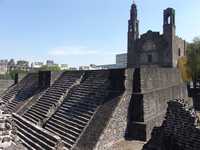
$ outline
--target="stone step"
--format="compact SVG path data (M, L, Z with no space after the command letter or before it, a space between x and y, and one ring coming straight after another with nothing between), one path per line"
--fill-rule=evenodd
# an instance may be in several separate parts
M44 95L40 98L45 99L51 98L54 99L59 99L60 96L57 96L50 94L46 95Z
M94 110L93 113L90 109L86 108L82 108L77 105L70 105L72 106L68 105L61 105L63 106L59 108L61 109L65 109L72 110L70 109L77 111L86 115L86 116L90 116L93 115Z
M39 101L43 101L44 103L44 101L52 103L56 102L59 98L60 99L61 96L57 98L48 97L47 95L47 97L43 97L39 99Z
M77 138L78 137L74 137L72 138L70 134L58 128L58 126L50 125L52 124L47 124L45 127L46 130L47 128L52 130L50 131L54 131L52 132L54 133L62 138L62 140L66 141L66 142L72 146L75 142Z
M78 89L81 90L95 90L95 91L99 89L100 88L95 85L91 86L93 85L85 85L83 82L79 87Z
M49 100L45 99L47 100L41 100L36 103L36 106L39 106L43 108L47 111L54 105L58 102L56 101Z
M35 144L30 139L23 135L22 133L19 132L17 134L20 139L25 147L28 148L28 150L39 150L40 147L38 146L37 148L33 148L36 147L34 146ZM34 146L34 147L33 147Z
M66 92L66 89L62 89L62 91L59 90L61 89L56 88L58 89L53 89L47 93L45 93L45 95L49 95L53 93L55 93L59 95L61 95Z
M87 122L90 120L79 113L71 110L69 111L66 110L64 111L60 109L56 112L59 113L64 113L65 115L72 116L77 118L83 122L87 123Z
M69 97L77 97L83 99L83 98L87 98L92 97L92 95L88 96L87 97L83 95L79 95L79 93L74 93L69 95L71 96ZM94 96L93 95L93 97L94 97Z
M45 125L47 126L51 126L54 127L59 130L62 131L63 134L61 134L69 138L70 141L75 142L76 138L78 137L80 133L76 132L73 130L71 130L67 128L66 127L59 124L57 124L54 122L49 122Z
M52 88L57 89L55 88L61 89L65 89L71 86L74 82L70 83L66 82L61 82L63 83L60 83L52 85Z
M8 109L12 109L16 107L14 105L10 105L10 103L7 107Z
M52 117L49 121L49 122L53 122L61 125L61 126L65 126L70 129L76 131L77 133L81 133L82 128L79 128L75 126L69 125L71 124L64 122L66 121L59 120L54 117Z
M39 100L35 105L39 105L39 106L47 108L45 107L51 107L54 103L55 102L43 100Z
M27 137L25 138L27 138L34 142L34 144L38 144L36 145L42 148L42 149L49 150L53 150L55 146L55 143L51 143L49 139L45 139L47 138L45 137L41 134L36 134L38 133L32 130L29 129L31 128L28 128L22 125L22 126L21 128L18 124L17 126L17 130L20 130L18 131Z
M91 97L85 98L83 99L79 97L70 96L66 101L72 101L70 102L80 103L82 105L90 107L97 107L99 104L100 103L99 100Z
M65 107L69 108L73 107L74 109L78 109L84 111L86 110L89 115L92 115L94 113L95 109L95 107L86 107L87 105L86 103L84 107L81 103L66 102L64 103L63 103L62 107L64 107L65 109Z
M29 117L26 115L27 116L23 115L23 119L24 118L30 122L34 123L32 124L37 124L39 121L34 120L33 118Z
M60 89L54 88L56 89L53 88L51 88L47 90L46 93L56 92L59 93L64 93L62 92L66 90L64 89L62 89L58 88Z
M83 99L80 97L71 96L66 100L71 101L73 101L82 103L84 106L85 102L89 104L86 105L90 106L94 106L95 107L99 105L97 104L101 102L100 101L94 98L88 97L87 99Z
M39 118L36 117L29 113L27 113L23 115L23 117L32 122L36 124L39 122Z
M17 125L17 129L19 133L23 134L23 135L27 138L23 140L27 141L27 140L32 142L31 145L32 146L36 148L37 149L39 149L44 150L42 149L49 150L53 150L55 146L55 143L52 143L48 140L50 139L47 139L41 135L37 134L38 133L32 130L30 130L24 126L23 128L22 128Z
M31 109L27 112L30 114L34 116L35 116L41 120L44 118L45 118L45 114L43 113L41 113L35 110Z
M55 115L57 116L61 116L59 117L64 118L76 123L81 125L84 126L87 124L87 123L79 119L78 117L74 116L72 117L65 114L61 113L57 111Z
M13 100L10 104L16 104L20 103L20 101Z
M58 110L59 112L68 113L71 115L72 114L77 115L77 117L80 117L83 121L87 121L86 122L90 120L91 115L88 115L87 113L76 110L73 108L65 108L63 107Z
M45 127L45 129L54 134L59 136L60 138L61 136L61 140L62 139L64 144L67 149L72 149L70 148L74 145L72 144L71 144L67 142L66 143L67 139L65 142L65 137L64 137L56 132L50 128L49 127Z
M50 133L46 130L33 125L27 121L22 117L14 113L13 116L13 118L14 124L17 130L17 133L19 133L25 137L26 138L20 137L23 138L27 143L27 139L29 141L28 145L30 145L35 148L41 150L45 149L50 150L54 150L58 143L59 144L61 139L57 136L54 135Z
M32 110L31 109L38 111L38 112L47 113L48 111L48 109L44 108L39 108L35 106L32 106L34 107L30 107L32 108L28 110Z
M49 95L50 95L58 97L62 94L56 91L55 91L48 94Z
M40 111L45 111L43 112L48 111L48 107L46 106L47 107L42 106L38 103L34 105L29 109L34 109L34 108L39 110Z
M65 118L61 116L59 116L55 114L56 115L53 115L52 119L55 120L62 122L64 122L66 124L78 129L82 130L84 127L84 125L80 125L82 124L76 122L73 120L71 120L67 118Z

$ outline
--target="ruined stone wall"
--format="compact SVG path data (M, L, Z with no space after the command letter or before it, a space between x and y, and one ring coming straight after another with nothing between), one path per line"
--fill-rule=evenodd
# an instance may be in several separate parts
M167 102L172 99L176 99L180 98L187 99L187 88L185 84L181 80L178 70L173 68L142 68L140 69L128 69L129 75L129 83L127 84L132 84L132 95L130 104L129 109L129 121L127 129L128 131L127 137L132 139L141 140L147 140L151 137L151 133L154 127L162 125L167 108Z
M181 150L199 150L200 148L200 129L195 126L195 123L196 117L192 109L187 108L184 103L182 103L175 101L170 101L168 104L168 110L166 115L166 119L164 123L163 122L163 126L165 138L167 137L175 140L173 143L177 145ZM167 144L171 144L170 142Z
M5 90L9 89L7 88L14 84L14 80L0 80L0 94L2 94Z

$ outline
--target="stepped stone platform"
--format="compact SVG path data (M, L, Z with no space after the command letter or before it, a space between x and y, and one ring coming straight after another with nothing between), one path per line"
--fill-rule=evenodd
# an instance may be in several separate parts
M51 87L49 87L43 95L38 99L36 103L29 108L23 115L23 117L35 124L41 124L41 125L45 122L45 118L47 118L52 112L62 100L64 96L73 85L81 79L82 73L80 72L64 72L54 83Z
M170 68L131 68L129 69L121 69L82 71L67 71L56 74L47 71L38 73L34 83L15 90L18 94L23 89L29 93L34 85L37 92L32 92L32 96L28 99L25 97L20 98L25 102L17 109L9 112L14 112L12 116L13 118L14 134L22 143L28 149L55 149L78 150L108 150L122 147L127 144L127 149L135 142L131 142L125 140L141 140L145 141L151 138L151 133L155 127L160 125L164 119L165 114L167 110L167 102L176 98L187 99L187 87L181 80L178 70ZM27 80L35 79L29 74L17 84L19 88ZM15 106L15 101L12 96L8 96L8 100L4 100L6 104ZM6 95L17 95L11 90L1 96L4 97ZM140 146L136 144L135 147Z

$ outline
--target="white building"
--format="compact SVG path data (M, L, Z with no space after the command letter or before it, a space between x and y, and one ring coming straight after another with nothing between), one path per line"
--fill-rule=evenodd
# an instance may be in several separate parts
M116 55L116 64L118 67L119 68L126 68L127 66L127 53L122 53L124 54L120 54Z
M79 70L90 70L90 67L88 66L81 66L80 65Z
M52 60L48 60L47 59L46 64L48 67L54 66L54 61Z
M69 68L68 64L60 64L60 69L63 70L68 70Z
M117 54L116 57L116 64L101 65L96 66L98 70L99 69L116 69L123 68L127 68L127 53L122 53L124 54Z
M31 64L31 68L40 68L45 64L42 62L34 62Z

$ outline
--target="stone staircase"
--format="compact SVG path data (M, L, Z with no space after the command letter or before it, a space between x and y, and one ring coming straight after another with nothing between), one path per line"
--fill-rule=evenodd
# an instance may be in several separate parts
M23 115L24 118L35 124L42 125L51 115L56 109L61 102L62 104L62 99L63 99L65 95L71 87L73 87L76 82L80 80L83 74L82 72L72 71L66 71L56 80L52 86L48 88L44 94L38 99L36 103L31 106L31 108L26 111Z
M63 146L61 139L57 136L52 134L44 129L33 124L22 117L14 113L13 114L13 125L15 129L14 132L22 142L25 147L30 150L61 150Z
M25 100L33 96L38 89L38 78L37 74L32 74L30 77L30 78L26 83L24 88L19 91L18 92L13 100L9 103L8 103L7 107L7 111L11 113L14 112L16 112L20 105L24 103Z
M1 98L3 101L6 107L4 109L5 112L10 113L15 112L17 109L24 101L25 100L33 95L38 88L38 75L35 73L30 73L22 80L16 85L6 92Z
M12 87L4 93L1 95L1 100L5 103L7 103L15 97L20 90L24 90L23 89L27 84L28 86L28 84L32 79L34 75L35 74L31 74L31 73L27 75L20 81L20 82Z
M17 84L12 87L1 96L1 99L5 102L3 103L7 103L13 99L18 95L18 99L20 99L20 100L24 98L24 94L25 96L26 94L22 92L29 90L27 89L32 89L32 85L36 83L37 82L38 82L37 78L37 74L35 73L30 73L28 74ZM20 91L23 94L19 94Z
M55 113L46 123L44 126L44 128L54 134L59 136L62 139L65 146L65 149L72 149L87 127L90 121L95 113L101 105L105 98L107 94L106 89L108 88L109 84L109 78L108 80L109 72L107 71L90 71L85 73L85 78L80 84L76 86L69 92L67 96L64 100L62 104Z

